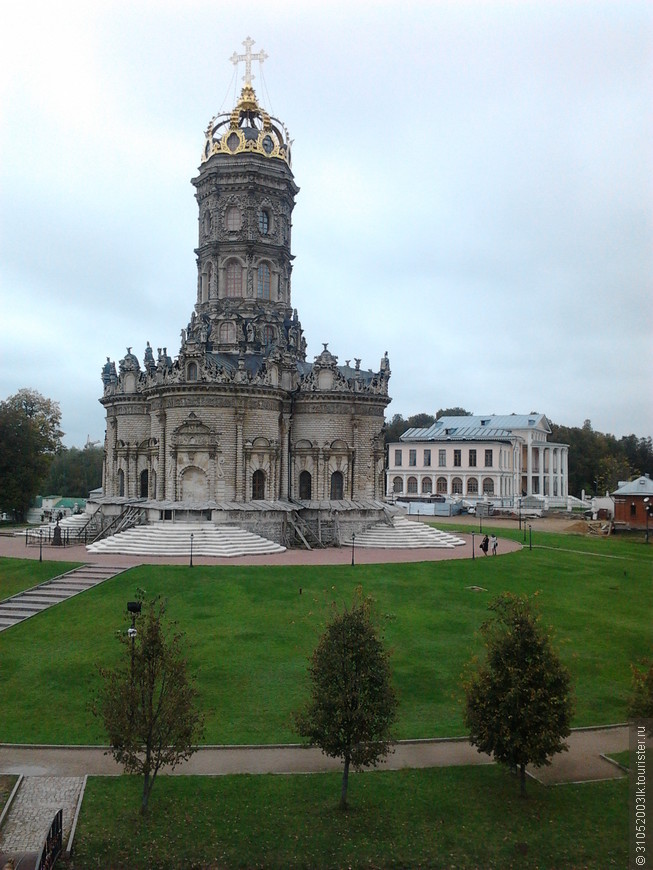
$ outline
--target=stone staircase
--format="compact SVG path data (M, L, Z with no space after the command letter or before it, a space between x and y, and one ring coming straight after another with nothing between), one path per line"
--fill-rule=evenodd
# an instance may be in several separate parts
M116 567L93 565L85 565L15 595L0 602L0 632L44 610L86 590L126 570L124 567Z
M379 523L360 533L355 535L355 547L366 548L396 548L400 549L441 548L452 549L458 546L465 546L465 541L458 537L449 533L441 531L423 523L409 520L403 517L394 517L390 523ZM351 545L351 538L344 543Z
M233 525L217 525L211 522L195 523L181 523L159 522L134 527L125 531L88 545L87 550L94 554L115 554L164 556L190 556L192 535L192 555L218 557L231 557L285 552L285 547Z

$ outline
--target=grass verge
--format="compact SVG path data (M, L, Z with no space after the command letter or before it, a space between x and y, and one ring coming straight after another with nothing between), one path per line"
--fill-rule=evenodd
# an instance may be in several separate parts
M139 868L221 868L297 868L426 868L552 870L600 870L627 866L627 784L623 780L548 788L529 782L529 798L519 799L517 780L504 769L493 766L374 772L353 775L350 781L351 808L346 814L337 809L340 774L289 776L160 777L152 793L150 814L144 820L138 813L141 780L133 777L91 778L88 782L70 870L88 870L99 866Z
M39 562L35 560L24 560L0 557L0 600L5 599L57 576L78 567L78 563L69 562Z

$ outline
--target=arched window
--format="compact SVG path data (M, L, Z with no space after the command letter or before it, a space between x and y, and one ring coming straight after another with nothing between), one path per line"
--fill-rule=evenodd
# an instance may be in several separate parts
M299 496L300 500L311 500L312 482L311 474L308 471L304 470L299 474Z
M407 479L407 494L416 494L418 490L418 486L417 477L412 476Z
M470 495L478 495L478 478L470 478L467 483L467 493Z
M258 266L258 289L257 294L259 299L270 300L270 271L269 266L263 263Z
M422 479L422 494L428 494L432 493L432 480L429 476Z
M462 483L462 479L458 477L454 477L452 481L452 494L457 495L462 495L463 489Z
M241 227L241 210L236 206L231 206L227 209L226 216L226 225L228 231L238 231Z
M197 363L193 362L189 362L187 370L187 381L196 381L198 377L198 370Z
M148 469L141 471L140 480L140 498L147 498L149 493L148 492L148 488L149 478Z
M220 343L231 344L235 343L236 337L236 328L234 322L224 322L220 325L219 332L219 339Z
M208 209L204 214L203 224L204 226L204 231L205 235L209 235L211 230L212 222L211 215Z
M494 495L494 482L492 478L487 477L483 479L483 495Z
M270 225L270 212L264 208L260 210L259 215L258 221L259 225L259 230L262 235L266 235L269 233Z
M256 500L261 500L265 499L265 472L261 469L257 469L254 473L252 479L252 498Z
M393 479L393 493L399 493L403 492L403 479L398 476Z
M242 297L242 266L236 261L230 261L227 266L226 275L226 295L229 297Z
M447 494L447 481L445 477L438 477L436 485L436 492L439 494Z
M118 469L118 495L122 497L125 495L125 477L123 469Z
M343 499L344 487L344 480L342 472L336 471L331 474L330 489L330 499L333 501Z
M276 333L274 327L270 325L266 325L263 330L263 342L266 347L274 343L276 337Z

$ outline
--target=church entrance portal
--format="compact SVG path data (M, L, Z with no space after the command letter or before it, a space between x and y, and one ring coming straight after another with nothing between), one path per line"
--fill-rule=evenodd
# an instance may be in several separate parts
M209 498L209 490L207 477L205 473L199 468L192 466L185 469L182 474L181 483L181 501L207 501Z

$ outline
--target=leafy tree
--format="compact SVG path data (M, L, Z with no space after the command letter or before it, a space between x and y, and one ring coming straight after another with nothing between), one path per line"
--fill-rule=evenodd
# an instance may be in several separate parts
M649 719L653 722L653 659L647 661L643 661L641 667L631 666L632 676L632 693L630 699L628 712L630 717L634 719Z
M438 420L442 417L455 416L471 416L473 412L470 412L461 407L457 406L456 407L443 409L439 409L436 414L436 420Z
M104 683L92 707L93 714L101 718L108 735L112 755L129 772L144 776L141 813L146 814L150 794L159 770L164 766L174 767L194 753L196 744L203 736L204 720L196 705L197 693L187 673L187 663L183 655L184 635L178 632L174 623L164 624L165 603L159 597L145 605L143 614L136 618L136 637L131 637L126 633L118 636L123 648L122 662L114 669L98 668Z
M540 766L550 764L550 756L568 748L562 740L569 735L572 710L569 674L552 648L549 637L539 624L539 617L533 614L527 597L504 593L492 602L488 608L496 615L483 623L480 630L486 647L486 662L471 673L464 682L466 700L464 718L470 733L470 741L481 752L492 753L497 761L520 771L520 794L525 797L525 767L530 763Z
M392 684L389 657L377 628L370 598L364 598L359 590L351 608L335 612L310 660L311 698L305 709L295 715L298 733L329 756L342 758L344 763L340 802L341 809L347 808L347 794L350 765L355 769L377 764L390 750L391 741L390 730L396 714L397 702Z
M89 447L82 450L74 447L62 449L54 458L50 467L48 476L44 484L44 494L55 494L73 498L87 498L90 491L101 486L102 482L102 470L104 455L103 449L98 447Z
M57 451L61 448L61 438L63 434L60 429L61 413L58 403L45 398L38 392L22 388L18 393L0 403L0 442L2 446L0 453L0 509L13 513L19 521L23 520L47 473L50 464Z

